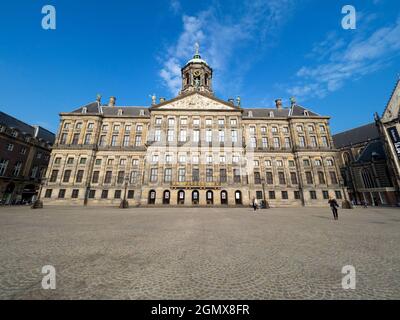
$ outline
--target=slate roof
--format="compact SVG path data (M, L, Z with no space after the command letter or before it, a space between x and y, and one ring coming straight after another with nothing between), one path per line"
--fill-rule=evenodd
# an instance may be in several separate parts
M23 134L28 134L34 138L36 134L36 137L50 143L54 143L55 137L53 133L42 127L38 126L32 126L7 114L0 111L0 124L10 128L16 129L18 131Z
M362 152L356 162L357 163L366 163L371 162L371 161L374 155L375 160L386 160L386 156L382 141L380 140L374 140L376 141L371 141Z
M379 133L375 123L371 123L364 125L332 136L334 143L335 147L340 148L347 146L353 145L373 140L379 139Z

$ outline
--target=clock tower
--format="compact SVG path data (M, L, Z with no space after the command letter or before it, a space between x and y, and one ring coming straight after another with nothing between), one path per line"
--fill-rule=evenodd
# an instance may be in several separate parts
M197 42L195 45L195 53L192 59L187 62L185 66L181 69L182 79L182 89L180 94L184 94L195 91L203 92L208 94L213 95L212 86L212 68L208 66L207 62L200 57L199 50L199 45Z

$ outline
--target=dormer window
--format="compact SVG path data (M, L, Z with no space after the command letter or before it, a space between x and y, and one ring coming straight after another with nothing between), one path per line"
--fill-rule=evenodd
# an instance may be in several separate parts
M251 111L248 112L248 117L252 118L253 116L253 112Z
M272 117L270 118L274 117L274 112L272 111L269 112L269 117Z
M142 108L140 111L140 116L144 116L145 114L145 112Z
M87 107L83 107L82 110L82 114L86 114L87 112Z
M123 114L123 110L122 109L118 109L118 116L122 116Z
M305 111L303 112L304 116L309 116L309 112L307 110L303 110Z

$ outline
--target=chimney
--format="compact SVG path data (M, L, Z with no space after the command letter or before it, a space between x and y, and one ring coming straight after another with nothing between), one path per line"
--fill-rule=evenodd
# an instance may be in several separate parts
M282 99L276 99L275 101L276 109L282 109Z
M114 96L110 97L108 106L110 107L114 107L115 106L116 98L117 97L112 97Z

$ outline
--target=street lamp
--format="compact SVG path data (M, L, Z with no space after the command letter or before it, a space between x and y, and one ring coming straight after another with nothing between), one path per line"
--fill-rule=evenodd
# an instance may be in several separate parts
M43 207L43 203L40 199L43 187L45 184L47 180L45 177L41 179L40 186L37 199L34 202L31 207L33 209L42 209Z
M119 208L121 209L125 209L129 208L129 204L127 200L126 199L127 194L127 190L129 179L129 174L126 174L125 178L124 181L125 179L125 184L124 197L120 204Z
M263 191L263 203L264 201L262 208L267 209L271 208L270 207L269 204L266 200L265 187L265 178L262 178L261 180Z

